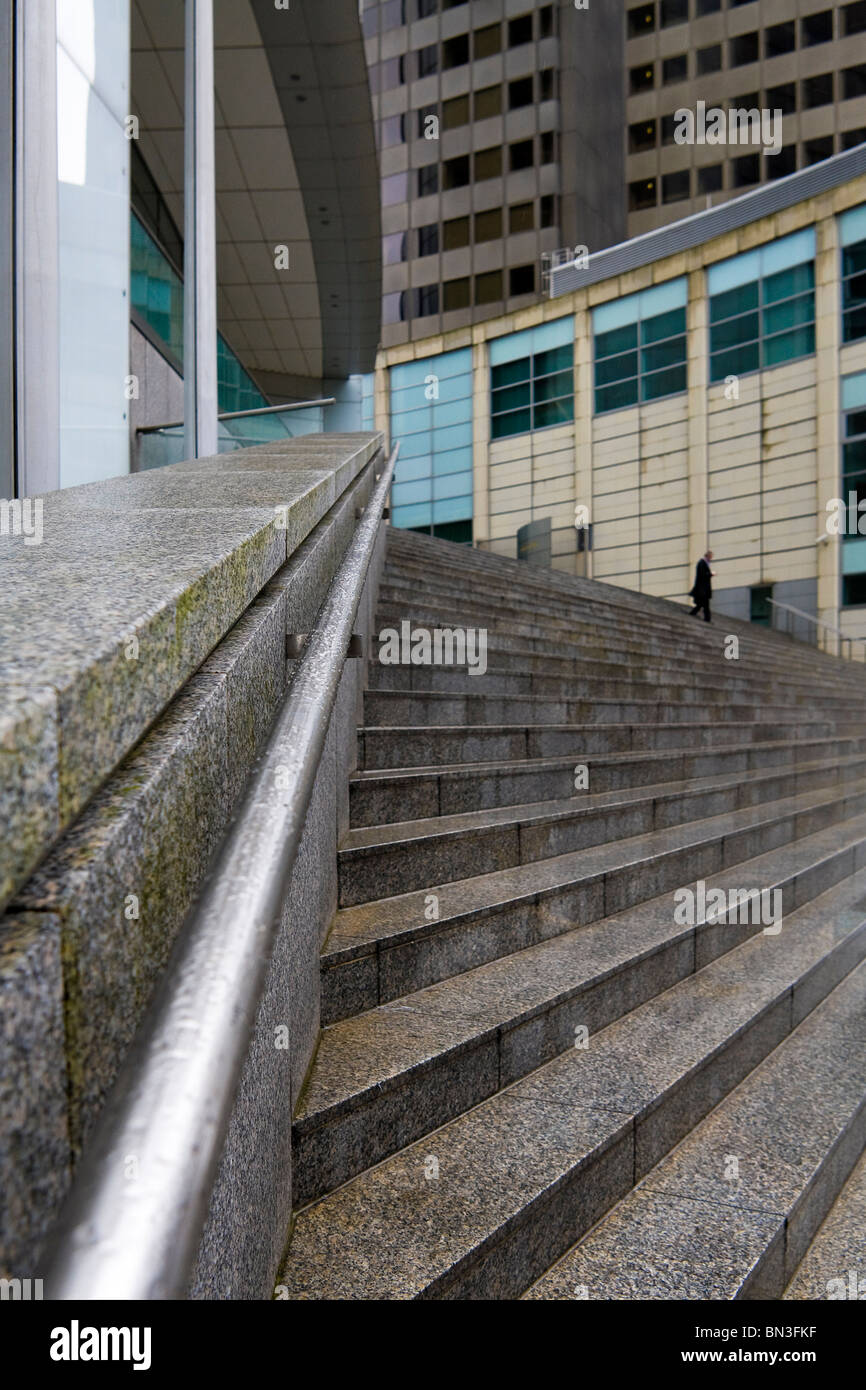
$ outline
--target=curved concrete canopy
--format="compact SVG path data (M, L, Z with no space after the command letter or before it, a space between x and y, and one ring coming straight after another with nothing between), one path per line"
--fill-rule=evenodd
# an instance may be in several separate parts
M293 0L288 9L277 9L272 0L214 0L215 54L218 310L220 330L265 390L276 396L305 393L314 382L372 370L379 336L381 281L379 176L371 104L356 0ZM133 0L132 82L133 110L140 118L140 149L179 227L183 227L184 0ZM277 268L276 247L289 248L289 269Z

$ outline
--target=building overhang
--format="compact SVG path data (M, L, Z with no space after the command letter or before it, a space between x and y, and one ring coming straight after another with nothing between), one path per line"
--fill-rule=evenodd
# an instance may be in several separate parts
M214 0L218 318L220 328L245 367L273 396L297 394L303 384L372 370L378 342L381 306L381 239L378 162L365 57L356 0L276 8L272 0ZM179 228L183 226L184 150L184 0L164 0L159 6L133 0L132 79L133 112L138 116L140 149Z

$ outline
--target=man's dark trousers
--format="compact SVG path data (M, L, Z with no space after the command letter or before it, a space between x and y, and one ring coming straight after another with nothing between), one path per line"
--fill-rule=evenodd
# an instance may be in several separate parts
M705 622L711 622L710 611L710 606L709 597L697 601L691 611L690 616L694 616L703 610Z

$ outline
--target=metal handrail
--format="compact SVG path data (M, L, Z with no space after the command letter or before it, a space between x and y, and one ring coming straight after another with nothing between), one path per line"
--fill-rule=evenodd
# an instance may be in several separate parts
M248 410L222 413L218 415L218 424L230 420L243 419L260 416L274 415L309 408L336 404L336 398L330 397L272 406L253 408ZM165 430L183 428L184 421L153 425L139 426L136 430L137 434L153 433Z
M49 1239L44 1270L45 1296L54 1299L184 1299L202 1234L225 1137L307 813L347 651L397 457L398 445L385 463L338 572L331 585L263 755L195 909L182 930L160 986L87 1145L69 1195Z
M792 614L819 629L834 634L838 651L828 654L826 646L816 640L816 646L827 654L838 655L844 658L844 645L848 646L848 659L853 661L853 644L857 643L863 650L862 660L866 661L866 639L847 635L841 629L791 605L785 604L773 599L766 599L767 603L775 610ZM781 631L775 623L775 614L773 612L771 625L774 630Z

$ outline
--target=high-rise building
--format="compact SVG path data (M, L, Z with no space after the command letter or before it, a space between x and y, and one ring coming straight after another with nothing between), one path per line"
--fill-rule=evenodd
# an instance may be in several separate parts
M572 0L533 5L524 0L363 0L363 26L381 163L383 240L383 345L387 347L470 324L532 303L542 292L542 254L567 246L597 249L622 239L625 232L623 117L624 6L609 2L578 10Z
M866 0L829 4L824 0L650 0L626 4L625 72L625 123L628 236L637 236L842 152L866 140ZM729 127L722 143L699 140L677 144L678 111L698 112L698 102L704 102L704 114L715 109L751 113L748 133L754 133L756 118L779 112L780 139L775 142L734 140Z

